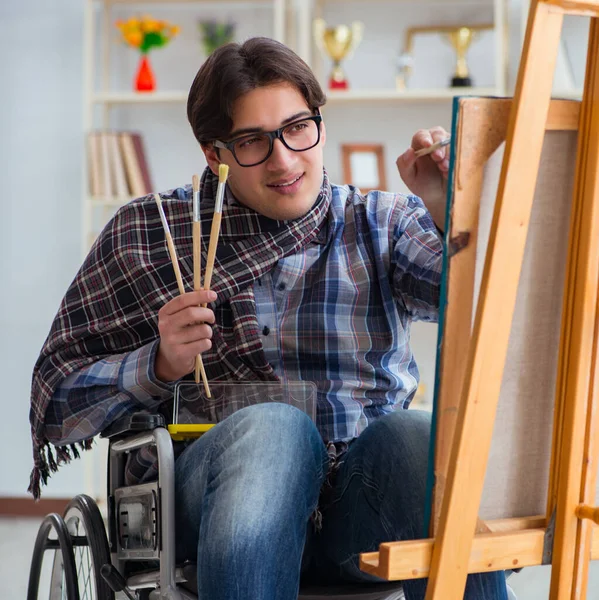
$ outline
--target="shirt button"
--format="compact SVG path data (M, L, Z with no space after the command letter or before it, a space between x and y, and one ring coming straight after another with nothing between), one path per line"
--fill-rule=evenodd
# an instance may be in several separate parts
M268 336L270 332L270 331L269 327L265 326L262 331L262 333L264 336Z
M278 286L278 290L282 291L285 290L285 283L280 283Z

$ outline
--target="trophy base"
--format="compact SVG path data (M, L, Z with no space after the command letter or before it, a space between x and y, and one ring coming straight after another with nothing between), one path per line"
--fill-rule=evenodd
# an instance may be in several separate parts
M349 88L348 81L346 80L338 80L334 78L331 77L329 80L329 89L332 90L346 90Z
M472 79L469 77L460 77L454 76L451 81L451 87L472 87Z

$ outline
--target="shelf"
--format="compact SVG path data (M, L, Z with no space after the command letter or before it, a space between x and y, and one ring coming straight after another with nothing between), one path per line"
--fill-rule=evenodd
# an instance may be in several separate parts
M444 88L440 89L421 89L407 90L402 92L392 89L383 89L335 91L327 91L327 100L332 103L340 102L363 101L367 100L372 101L415 101L438 100L449 100L457 96L502 96L503 94L497 88Z
M221 0L91 0L97 4L110 5L155 4L210 4L217 5L223 1ZM235 4L252 5L270 5L277 0L231 0L227 2L227 6L234 6Z
M158 103L176 103L187 102L188 92L182 91L160 91L156 92L112 92L98 93L93 95L92 100L93 104L133 104L137 103L141 104Z
M360 101L414 101L437 100L447 100L457 96L465 95L488 96L501 96L500 91L494 88L447 88L438 90L432 89L408 90L404 92L400 92L393 89L374 89L338 91L327 91L327 98L330 103ZM127 92L111 92L95 94L92 101L96 104L105 104L110 105L115 104L178 103L186 103L188 98L188 92L182 91L166 91L164 92L143 93Z
M479 6L493 6L494 0L451 0L449 3L448 0L375 0L380 3L392 2L402 4L414 4L432 6L462 5L470 6L474 5ZM363 3L364 0L317 0L317 4L332 3L348 3L352 2L357 3Z

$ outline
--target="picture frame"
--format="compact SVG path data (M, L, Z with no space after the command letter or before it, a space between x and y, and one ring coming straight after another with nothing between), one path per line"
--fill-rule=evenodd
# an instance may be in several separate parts
M362 192L366 193L372 190L386 190L387 186L384 159L384 149L382 144L368 144L361 143L357 144L341 144L342 164L342 175L344 184L351 184L359 188Z

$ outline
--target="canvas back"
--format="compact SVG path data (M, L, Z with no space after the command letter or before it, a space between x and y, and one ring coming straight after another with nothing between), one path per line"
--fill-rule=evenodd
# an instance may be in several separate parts
M578 133L573 127L562 130L550 130L546 132L504 372L479 516L485 520L546 514L550 466L564 290L568 254L570 222ZM506 99L473 98L456 101L454 117L454 153L450 203L451 224L449 250L444 271L445 278L441 311L436 400L438 406L435 504L438 512L467 355L500 175L511 101Z

